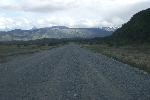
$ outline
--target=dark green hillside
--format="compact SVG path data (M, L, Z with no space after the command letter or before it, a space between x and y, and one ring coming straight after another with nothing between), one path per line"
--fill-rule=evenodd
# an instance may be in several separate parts
M113 33L113 39L119 43L127 44L130 43L150 43L150 8L145 10L144 10L136 14L132 17L130 21L125 24L120 28Z

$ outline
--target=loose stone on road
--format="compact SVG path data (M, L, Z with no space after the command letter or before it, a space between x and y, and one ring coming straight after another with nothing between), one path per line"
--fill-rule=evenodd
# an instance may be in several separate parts
M150 100L150 74L145 74L135 68L129 66L129 65L116 61L105 56L100 54L94 53L88 50L81 48L77 45L68 45L61 47L50 50L37 53L27 56L17 57L13 60L7 63L0 65L0 100Z

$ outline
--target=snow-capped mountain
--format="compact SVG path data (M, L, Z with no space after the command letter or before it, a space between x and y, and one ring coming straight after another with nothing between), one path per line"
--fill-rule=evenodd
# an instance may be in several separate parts
M4 41L21 40L25 41L32 40L33 40L45 38L79 38L77 37L82 38L86 38L103 37L108 36L112 34L113 30L112 30L108 28L69 28L65 26L55 26L51 27L43 28L36 29L38 28L34 28L30 30L25 30L17 29L10 31L1 31L0 34L0 41Z
M107 31L114 31L118 29L117 27L104 27L100 28L103 29Z

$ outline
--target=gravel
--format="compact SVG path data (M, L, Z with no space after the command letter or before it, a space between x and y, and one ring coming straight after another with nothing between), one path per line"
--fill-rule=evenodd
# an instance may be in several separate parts
M7 63L0 65L0 100L150 100L150 75L144 72L130 66L117 61L100 54L94 53L88 50L81 48L77 45L70 44L62 47L56 48L51 50L24 56L16 57L11 61Z

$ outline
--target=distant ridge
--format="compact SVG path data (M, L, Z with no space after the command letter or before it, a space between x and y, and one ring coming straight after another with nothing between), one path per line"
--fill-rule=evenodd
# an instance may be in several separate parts
M54 38L58 39L65 38L88 38L103 37L112 35L113 31L114 30L106 30L111 28L108 28L79 28L71 28L64 26L51 26L53 27L39 28L34 27L30 30L25 30L17 29L9 31L1 31L0 34L0 41L15 41L13 40L26 41L33 40L47 38Z

